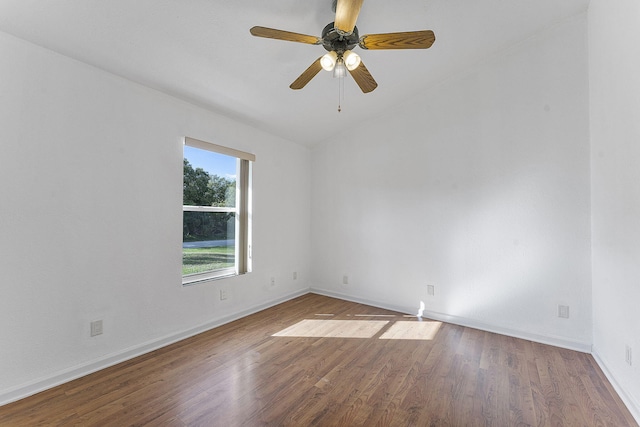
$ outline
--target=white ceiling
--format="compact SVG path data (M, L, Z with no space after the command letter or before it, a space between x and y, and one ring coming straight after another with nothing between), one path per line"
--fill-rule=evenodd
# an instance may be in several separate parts
M258 25L318 36L324 26L334 19L329 0L0 0L0 30L267 131L299 143L311 145L360 121L381 116L408 98L419 95L431 85L564 19L586 10L589 0L366 0L357 22L361 34L432 29L436 35L436 43L428 50L385 51L357 51L379 85L373 93L363 94L349 76L345 81L342 112L338 114L338 83L329 73L321 72L303 90L293 91L287 86L324 52L323 47L254 37L249 34L249 28Z

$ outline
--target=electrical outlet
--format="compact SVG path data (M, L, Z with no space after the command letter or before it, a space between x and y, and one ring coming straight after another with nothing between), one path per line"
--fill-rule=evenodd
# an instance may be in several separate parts
M273 286L271 287L275 286L276 283L275 278L276 277L271 277L270 280L270 286Z
M92 321L90 324L90 336L92 337L103 334L103 322L102 320L98 320L96 321Z
M227 290L225 289L220 289L220 300L226 300L228 297Z
M563 318L568 318L570 317L569 306L562 305L558 305L558 317Z
M295 270L293 273L293 280L297 280L298 276L298 274Z
M348 285L349 281L349 279L348 275L343 275L343 285Z
M626 349L625 358L626 363L630 366L632 366L632 349L630 346L626 345Z
M434 285L427 285L427 294L430 296L434 296L435 294L435 289Z

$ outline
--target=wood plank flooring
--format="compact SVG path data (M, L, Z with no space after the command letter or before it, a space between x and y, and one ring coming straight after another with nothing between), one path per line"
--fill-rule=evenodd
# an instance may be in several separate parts
M0 408L0 426L121 426L136 425L169 426L614 426L638 426L590 355L454 325L441 323L313 294L309 294L129 361Z

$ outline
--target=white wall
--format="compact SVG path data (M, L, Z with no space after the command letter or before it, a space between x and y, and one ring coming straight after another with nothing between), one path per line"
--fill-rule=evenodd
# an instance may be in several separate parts
M605 367L636 417L640 421L640 177L640 50L640 3L636 0L623 0L614 2L592 0L589 9L589 35L592 166L592 196L594 353ZM632 367L625 363L626 346L630 346L633 352Z
M309 274L310 204L310 149L266 134L91 67L0 33L0 358L0 404L210 326L307 291ZM183 288L181 284L182 152L181 138L185 135L255 153L254 178L254 273ZM89 338L89 321L104 320L104 335ZM229 299L219 301L219 288L227 288ZM298 281L292 281L292 271L298 271ZM270 287L271 276L276 278L276 286Z
M322 292L416 313L423 301L428 316L588 351L591 343L590 225L587 44L586 13L555 26L441 83L419 96L355 129L348 139L330 140L312 149L312 288ZM558 304L570 305L570 319L557 318ZM435 296L427 296L427 285L435 285ZM343 275L348 275L349 284L343 285Z

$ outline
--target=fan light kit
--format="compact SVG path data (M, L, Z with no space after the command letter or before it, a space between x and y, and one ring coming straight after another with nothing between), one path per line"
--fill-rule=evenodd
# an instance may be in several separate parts
M347 70L352 71L356 69L360 65L361 61L360 56L355 53L351 51L347 50L339 57L337 51L331 51L321 57L320 62L323 69L327 71L331 71L342 64Z
M364 0L334 0L335 10L335 21L324 27L321 37L313 36L270 28L257 26L250 29L250 33L254 36L322 46L329 52L314 61L290 86L291 89L302 89L321 70L333 71L333 76L342 79L349 72L364 93L369 93L377 87L377 83L363 63L359 55L351 50L357 46L365 50L406 49L425 49L431 47L435 40L435 36L432 30L377 34L370 34L360 37L355 24L361 9Z

